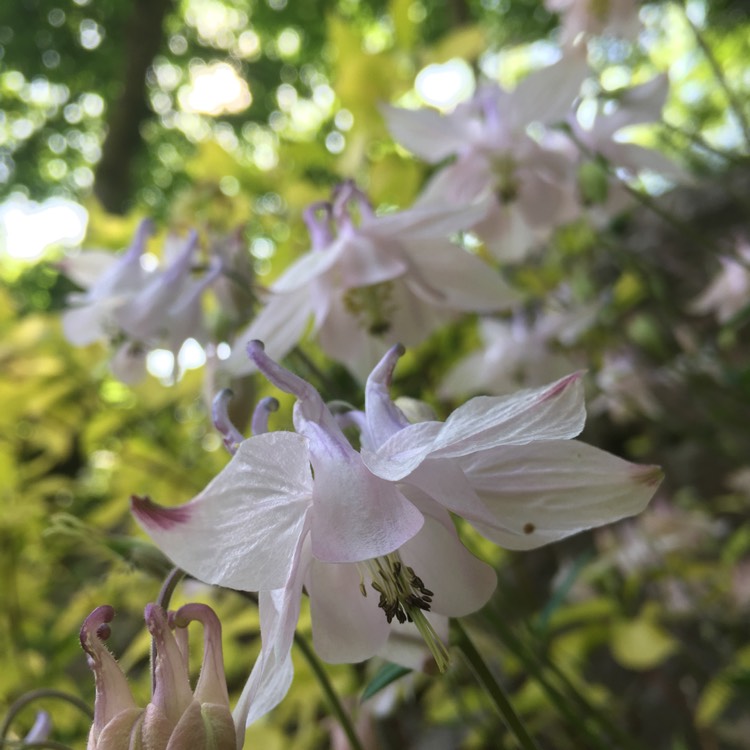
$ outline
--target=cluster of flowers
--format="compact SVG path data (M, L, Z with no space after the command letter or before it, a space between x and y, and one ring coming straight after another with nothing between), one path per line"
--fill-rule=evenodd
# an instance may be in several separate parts
M214 421L232 457L225 469L194 499L180 507L162 507L147 497L132 497L132 511L143 529L176 565L203 582L259 594L262 649L232 718L223 677L217 619L209 610L192 604L170 615L151 604L145 619L157 645L153 700L145 710L136 707L121 673L103 644L112 608L98 608L83 625L82 640L97 680L97 710L88 749L130 747L133 741L155 748L241 748L245 725L277 706L292 682L291 647L303 594L309 595L314 648L328 662L357 662L378 655L418 668L428 656L441 671L448 667L447 623L482 608L496 588L495 571L464 548L452 518L456 515L496 545L525 551L637 513L647 505L662 478L658 467L635 465L574 439L585 426L582 378L576 373L542 384L570 370L568 360L548 357L547 343L575 337L596 314L596 308L551 310L529 326L516 308L511 323L488 319L481 326L486 350L457 365L442 387L444 396L475 390L498 394L517 388L519 369L557 373L511 395L480 396L459 407L444 421L405 412L390 397L391 379L404 345L418 345L439 326L465 313L512 312L522 299L485 260L461 247L454 238L471 231L496 260L519 262L558 226L585 213L599 221L620 209L626 196L612 169L596 201L587 196L580 182L581 166L593 159L636 174L642 167L674 169L653 152L616 140L622 128L658 118L667 91L663 76L621 94L616 110L598 115L586 129L576 119L582 81L588 74L582 49L568 44L559 63L526 77L511 93L489 83L447 116L430 111L383 110L394 137L417 155L436 165L450 157L411 209L377 216L364 193L348 181L304 213L312 246L266 290L262 307L247 327L238 330L224 370L235 379L259 371L277 388L296 397L293 432L267 429L273 399L260 402L252 418L252 436L246 439L228 417L229 392L221 392L214 403ZM75 345L105 338L118 344L112 365L115 375L129 382L142 372L144 352L158 345L177 351L187 336L207 342L200 297L221 282L226 265L219 253L200 266L193 235L175 255L168 245L162 269L147 270L141 260L150 225L144 223L129 251L115 260L89 252L67 262L64 270L86 290L73 297L62 324ZM365 383L365 410L328 406L313 386L278 363L306 334ZM206 630L205 666L194 692L188 683L183 629L197 618ZM591 31L580 3L549 0L549 7L566 14L565 41Z

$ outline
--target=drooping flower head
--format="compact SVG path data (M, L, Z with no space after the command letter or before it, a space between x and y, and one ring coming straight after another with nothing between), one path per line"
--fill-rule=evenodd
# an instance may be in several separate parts
M514 261L522 259L532 247L546 239L554 228L578 216L580 208L575 183L575 150L551 131L572 112L588 70L582 50L570 50L559 62L530 74L509 92L492 81L479 86L473 97L445 115L429 109L413 110L384 106L383 113L393 138L428 163L437 164L451 156L456 159L440 169L426 186L415 207L421 210L460 205L472 208L473 219L470 227L485 243L491 254L501 260ZM537 135L530 135L531 126L536 127Z
M246 345L253 340L263 340L271 357L281 359L302 339L312 318L313 334L325 352L364 379L388 347L399 341L416 346L441 325L463 312L486 312L508 309L518 298L498 274L476 256L449 242L449 236L466 228L480 216L482 209L454 205L421 208L377 216L364 193L348 181L335 190L331 201L313 204L305 213L313 248L288 268L271 287L267 302L247 329L238 336L226 366L233 374L246 374L255 367L246 355Z
M147 271L141 261L148 237L153 231L153 224L148 220L141 222L131 247L119 257L105 252L89 251L62 261L61 270L86 290L69 296L69 308L62 316L63 331L70 342L82 347L97 341L107 341L116 348L111 363L113 374L124 382L135 382L145 376L145 356L152 348L163 347L176 354L188 338L205 339L201 301L203 294L217 279L222 271L222 261L215 257L200 276L193 277L198 248L198 235L193 231L185 241L169 238L164 254L164 266Z
M226 394L218 400L215 419L234 458L194 500L177 508L164 508L145 498L133 498L133 513L149 535L175 563L200 580L243 590L260 590L262 652L239 703L252 719L282 699L292 678L289 654L303 588L309 593L315 648L329 661L360 661L387 649L394 627L416 626L439 666L447 666L447 654L430 619L433 615L462 616L483 606L495 586L494 572L463 548L448 512L460 514L488 538L511 549L529 549L638 512L644 508L661 479L659 468L637 466L571 439L581 431L584 418L581 379L573 374L547 386L503 397L473 399L444 421L410 423L388 395L392 372L404 349L393 346L371 373L365 391L365 411L336 417L311 385L270 359L260 342L252 342L248 351L257 368L277 387L296 396L294 432L266 432L267 404L255 413L255 436L244 440L226 417ZM362 452L354 450L339 424L347 421L361 430Z
M145 611L145 620L157 648L153 671L153 695L146 708L137 707L124 674L103 642L109 635L114 609L107 605L98 607L85 620L81 630L81 642L95 677L96 689L94 720L89 736L87 750L131 750L137 746L157 750L241 750L244 742L244 719L236 729L230 709L223 664L220 623L212 609L202 604L189 604L168 614L158 605L148 604ZM187 626L194 621L200 621L204 629L204 654L199 678L195 690L191 688L188 675Z

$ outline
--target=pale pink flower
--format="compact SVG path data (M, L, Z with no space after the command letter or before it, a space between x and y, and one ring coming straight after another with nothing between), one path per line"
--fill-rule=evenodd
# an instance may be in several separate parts
M200 278L192 278L198 247L197 236L194 232L186 241L169 238L164 253L164 267L146 272L141 262L147 239L153 228L150 222L144 221L140 225L132 246L121 257L93 250L62 261L62 271L87 291L69 296L70 308L62 315L63 332L72 344L84 346L99 340L111 342L116 348L111 364L113 374L124 382L134 382L145 376L145 357L150 349L164 347L176 354L186 339L206 340L201 300L204 293L220 275L222 268L220 260L214 259Z
M312 318L312 334L326 353L363 379L389 346L399 340L416 346L438 327L465 312L486 312L506 309L518 299L496 271L475 256L452 244L446 237L466 227L478 213L461 207L414 209L377 217L363 193L347 182L336 191L333 203L315 204L305 213L314 248L289 267L271 287L269 298L249 327L236 338L232 354L224 366L234 375L246 374L254 369L244 353L249 340L263 339L271 356L281 359L301 340Z
M602 365L596 375L596 384L601 393L591 402L591 408L594 413L606 412L616 422L625 423L642 415L654 419L661 415L662 408L652 392L651 386L631 354L627 352L612 352L606 354Z
M572 50L556 64L531 73L510 92L493 83L481 86L471 100L458 105L454 111L446 115L427 109L414 111L384 106L383 112L393 138L428 163L438 163L451 156L456 159L435 175L416 204L420 207L469 205L480 206L483 212L470 226L496 258L506 260L521 260L530 248L547 238L554 228L576 217L580 211L575 181L575 157L568 144L556 137L548 129L565 121L573 110L583 80L589 71L581 50Z
M392 372L402 350L394 346L372 372L367 383L365 412L350 412L347 418L361 430L362 453L354 451L315 388L270 360L257 341L248 350L257 367L278 387L298 397L294 412L295 433L265 433L262 419L255 418L258 433L244 441L219 408L216 421L235 456L217 478L189 504L166 509L145 498L134 498L133 509L139 523L171 560L200 580L239 589L260 591L262 652L240 701L251 719L274 706L284 696L292 676L289 654L303 588L310 594L314 644L328 661L360 661L383 651L396 629L411 618L442 668L448 657L430 617L466 615L482 606L495 586L494 572L467 552L457 537L448 510L464 517L488 538L511 549L529 549L641 511L661 479L659 468L637 466L570 439L582 430L584 415L581 384L575 374L542 388L499 398L475 398L454 412L446 422L409 423L387 394Z
M522 387L537 386L562 376L576 367L573 356L561 350L561 346L569 346L592 324L598 311L598 305L588 305L576 310L546 309L535 320L529 321L519 315L508 321L489 318L480 319L479 326L482 347L463 358L450 369L439 388L440 395L447 398L476 393L499 394L507 393Z

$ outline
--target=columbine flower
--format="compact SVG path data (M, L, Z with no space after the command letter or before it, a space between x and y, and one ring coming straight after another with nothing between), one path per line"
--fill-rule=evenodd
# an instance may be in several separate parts
M200 278L191 278L197 250L197 236L194 232L185 242L170 238L165 249L165 267L151 271L144 270L141 261L147 239L154 227L146 220L140 225L133 243L126 253L118 257L93 250L62 262L62 270L73 280L85 288L85 292L71 295L69 299L70 309L63 314L62 322L65 335L75 345L84 346L99 340L107 340L118 346L110 364L114 374L124 382L134 382L145 376L145 356L150 349L163 346L176 354L187 338L204 339L200 298L221 274L222 263L216 258Z
M448 116L426 109L415 111L386 107L383 111L393 137L416 155L430 163L438 163L450 156L456 156L455 161L438 172L428 185L415 206L422 208L443 206L470 205L481 209L481 215L470 225L495 257L505 260L519 260L557 226L576 217L580 211L575 186L574 159L570 147L545 128L563 122L571 111L587 69L583 55L573 51L556 64L530 74L509 92L494 84L482 85L471 100L461 104ZM537 138L529 135L529 127L533 122L541 132Z
M299 342L313 317L313 332L324 351L363 379L387 348L399 339L412 346L421 343L432 331L461 312L486 312L506 309L518 298L495 272L481 260L450 243L447 236L467 227L478 215L477 211L458 206L409 210L377 217L363 193L347 182L336 191L333 202L312 205L305 215L314 247L297 261L271 287L269 300L246 331L239 335L226 366L234 374L246 374L253 369L245 354L246 343L257 338L265 342L272 357L281 358Z
M439 389L440 394L445 397L476 393L501 394L510 392L521 387L538 386L571 371L575 366L572 358L567 352L559 350L560 345L569 346L592 324L598 310L598 305L586 305L577 309L563 310L550 308L542 311L532 323L519 315L508 321L486 318L479 320L479 331L483 347L463 358L450 369Z
M409 423L387 394L391 375L402 349L394 346L372 372L367 382L365 413L352 412L349 419L362 430L362 453L355 452L315 388L270 360L258 341L248 349L257 368L278 387L297 396L294 412L295 433L263 433L244 440L223 416L217 420L225 434L225 443L237 451L227 467L190 504L165 509L144 498L133 498L135 517L163 551L178 565L201 580L234 588L260 591L262 652L243 696L253 718L282 698L292 676L289 653L303 585L310 595L315 646L330 661L359 661L385 648L394 624L414 621L440 667L448 659L429 619L432 613L458 617L482 606L494 588L494 574L461 546L447 510L463 516L487 537L512 549L528 549L641 511L662 477L658 468L636 466L570 439L581 431L584 418L582 391L578 376L569 376L548 386L506 397L473 399L442 422Z
M86 750L130 750L135 747L161 750L241 750L244 742L245 716L241 715L236 727L230 710L223 664L220 623L212 610L203 604L189 604L168 615L156 604L148 604L145 611L145 619L156 645L156 658L153 666L153 693L151 701L145 709L137 706L121 669L103 643L110 633L109 624L115 615L111 606L100 606L86 618L81 630L81 642L95 676L96 688L94 718ZM204 655L199 678L194 691L190 688L187 659L187 635L184 630L192 620L201 622L204 629Z

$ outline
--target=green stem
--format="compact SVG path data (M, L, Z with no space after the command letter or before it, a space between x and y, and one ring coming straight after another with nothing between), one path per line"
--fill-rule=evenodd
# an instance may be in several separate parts
M314 653L306 639L302 636L295 632L294 641L311 668L328 700L331 709L337 718L348 739L351 750L364 750L349 715L340 701L320 661Z
M523 750L539 750L538 746L528 733L512 706L502 687L491 672L478 652L461 624L457 619L452 622L455 643L462 652L475 676L482 685L492 700L500 715L509 730L516 738Z
M587 747L595 745L601 748L613 747L612 742L616 741L616 746L623 749L635 750L635 746L627 735L609 719L607 715L590 704L559 667L549 660L541 661L534 650L528 648L512 630L497 617L492 620L493 627L503 643L521 662L530 675L537 681L558 709L571 723L576 729L586 733ZM607 736L607 743L589 733L585 723L580 721L581 714L587 718L593 718L599 725L602 732ZM544 673L544 668L550 671L562 683L563 691L559 690ZM568 706L568 700L576 704L580 715Z

